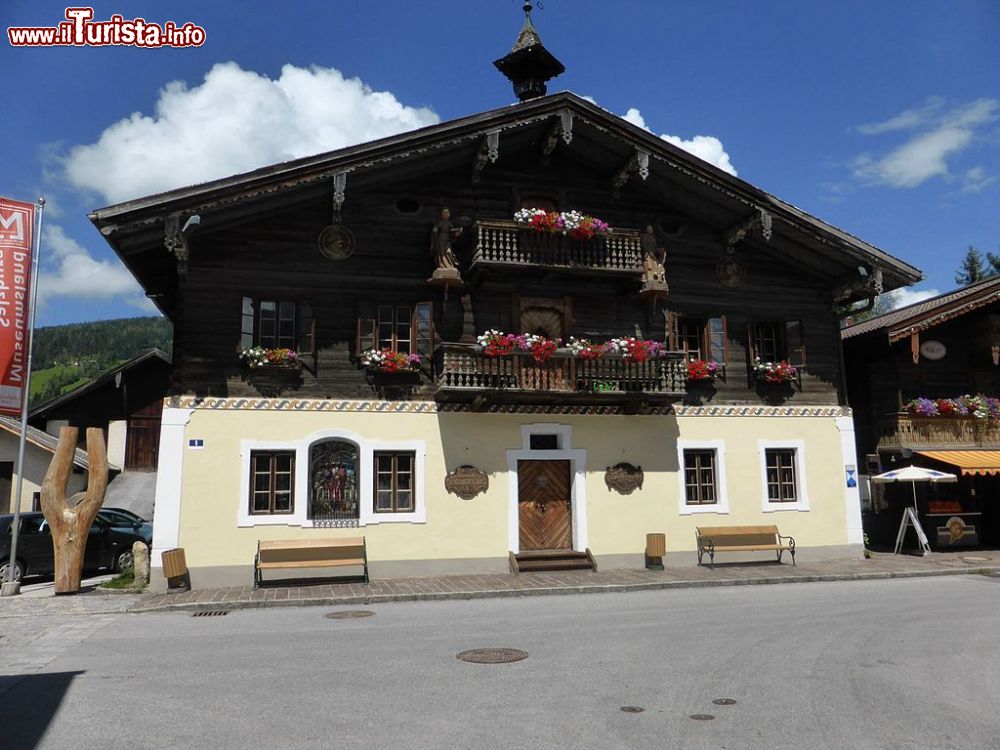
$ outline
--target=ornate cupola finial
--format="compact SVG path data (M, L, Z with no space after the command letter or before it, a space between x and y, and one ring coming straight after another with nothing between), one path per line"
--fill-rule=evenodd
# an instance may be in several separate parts
M543 45L531 19L532 2L525 2L523 6L525 20L517 39L510 53L498 60L494 61L494 65L512 82L515 94L522 101L546 95L546 82L564 72L565 68Z

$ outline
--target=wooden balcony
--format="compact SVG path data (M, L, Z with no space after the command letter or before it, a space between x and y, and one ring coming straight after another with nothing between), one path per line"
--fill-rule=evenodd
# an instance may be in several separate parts
M901 413L887 417L879 423L878 450L889 450L906 448L917 449L995 448L1000 447L1000 424L995 420L979 419L972 417L920 417Z
M477 345L443 344L435 352L436 400L443 402L507 403L560 404L598 404L628 406L669 403L684 396L687 369L683 352L669 352L664 356L641 363L629 362L618 356L606 356L596 360L585 360L572 356L568 350L560 350L547 361L539 363L529 354L518 354L505 357L486 357Z
M475 226L475 249L472 261L472 269L506 267L544 268L579 273L615 274L638 277L642 271L642 252L639 231L628 229L613 229L609 234L588 240L575 240L561 234L527 230L512 221L490 220L477 222Z

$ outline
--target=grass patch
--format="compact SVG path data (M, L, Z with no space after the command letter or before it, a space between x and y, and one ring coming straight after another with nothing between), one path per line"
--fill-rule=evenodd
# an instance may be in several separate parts
M102 588L118 590L136 588L134 574L132 568L124 571L116 577L99 585Z

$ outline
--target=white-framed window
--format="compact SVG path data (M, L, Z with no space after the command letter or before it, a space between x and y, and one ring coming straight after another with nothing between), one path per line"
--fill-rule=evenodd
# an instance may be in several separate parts
M709 513L722 514L729 514L729 502L726 475L725 444L723 440L694 441L689 440L677 440L677 449L679 485L679 515L688 515Z
M241 441L240 501L237 512L237 526L284 525L308 528L341 525L363 526L384 523L424 523L426 519L424 487L426 446L424 441L385 441L367 440L350 431L328 429L311 434L300 441L284 442L249 440ZM351 445L350 462L339 454L330 470L317 474L316 449ZM291 477L280 477L280 483L269 473L265 478L260 456L281 456L281 467L289 467ZM291 494L291 503L281 494L279 503L272 502L271 497L276 488L285 492L286 485ZM317 499L322 500L329 494L330 513L316 507ZM260 498L256 505L246 500L259 490ZM391 492L379 494L378 487L387 484ZM264 513L265 498L269 506Z
M791 511L809 511L805 466L805 451L804 442L800 440L775 441L769 440L761 440L757 442L761 474L762 508L764 512Z

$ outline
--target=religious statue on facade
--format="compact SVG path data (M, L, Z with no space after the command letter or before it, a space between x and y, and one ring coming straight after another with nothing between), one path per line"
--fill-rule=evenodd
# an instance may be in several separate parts
M649 296L656 297L665 296L669 290L665 275L664 261L667 251L662 247L658 247L658 242L652 226L647 225L641 239L641 246L643 255L640 296Z
M463 282L459 273L457 259L452 249L452 242L461 235L463 228L455 226L451 221L449 208L442 208L440 220L432 227L431 242L431 254L435 263L435 269L431 278L427 280L433 284L445 286L446 290L451 286L461 286Z

